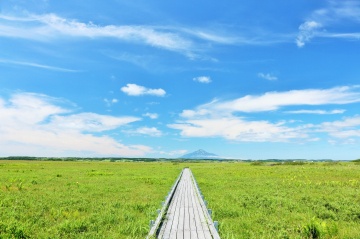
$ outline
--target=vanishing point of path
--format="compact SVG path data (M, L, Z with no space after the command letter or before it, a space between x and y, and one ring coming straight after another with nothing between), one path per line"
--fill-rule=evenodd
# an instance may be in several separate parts
M168 199L165 203L164 207L157 220L149 235L157 238L162 239L211 239L213 238L220 239L201 195L198 187L189 168L185 168L170 194Z

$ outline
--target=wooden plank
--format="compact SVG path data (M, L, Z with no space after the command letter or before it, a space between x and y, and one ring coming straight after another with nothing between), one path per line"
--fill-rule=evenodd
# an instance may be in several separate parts
M178 191L176 191L172 200L169 206L169 208L165 217L165 219L161 228L160 235L164 235L163 238L169 238L170 236L170 230L172 225L173 219L174 214L170 213L169 214L169 209L171 212L172 208L175 208L174 205L177 201L177 197L176 196L178 193ZM180 186L179 184L178 187Z
M158 230L157 238L166 239L207 239L220 238L217 233L210 216L205 205L190 169L185 168L182 172L178 179L176 189L173 193L171 199L168 203L168 205L164 220Z
M189 212L190 210L190 203L189 199L190 191L192 190L191 185L191 181L190 184L188 178L187 180L187 184L185 194L185 201L184 218L184 235L183 233L184 238L188 238L191 239L190 226L191 221Z
M208 226L207 228L208 228L213 239L220 239L220 237L215 227L210 215L209 216L208 210L202 198L201 197L200 190L197 184L193 175L191 174L192 179L199 202L203 212L201 215L203 215ZM208 235L207 230L205 232L206 235Z
M176 191L178 184L179 183L182 176L182 174L184 170L182 170L182 171L172 187L164 204L152 228L151 228L149 233L146 239L149 239L153 237L156 233L162 221L163 216L164 216L169 205Z
M178 206L179 216L178 224L176 228L176 238L179 239L183 239L184 237L184 226L185 208L185 202L186 190L187 186L186 177L187 176L185 173L184 177L185 177L183 181L182 180L183 186L182 191L180 197L180 202Z
M165 220L162 227L158 238L162 238L166 239L170 238L171 234L171 231L173 227L173 224L176 223L177 220L175 218L175 213L179 199L179 193L180 195L182 184L180 179L178 186L178 187L175 193L172 201L168 209Z
M191 200L193 205L194 223L196 228L194 229L196 230L195 232L197 237L195 238L200 239L204 239L206 238L204 233L203 228L200 217L198 207L199 203L198 202L197 196L195 190L193 190L191 192ZM194 189L194 187L192 188Z
M172 225L170 231L170 238L172 239L177 237L177 229L179 224L180 210L181 201L181 197L183 194L183 190L185 185L182 177L182 179L180 182L179 192L177 195L177 202L178 203L174 204L174 208L172 212L174 213L174 215Z

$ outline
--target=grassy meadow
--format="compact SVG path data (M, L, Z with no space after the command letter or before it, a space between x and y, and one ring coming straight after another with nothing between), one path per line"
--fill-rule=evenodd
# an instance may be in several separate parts
M303 164L237 163L192 163L156 162L152 163L132 162L62 162L40 161L0 161L0 238L144 238L149 230L149 219L156 219L156 212L183 167L190 167L213 213L213 219L220 222L220 238L350 238L360 238L360 165L355 163L307 163Z

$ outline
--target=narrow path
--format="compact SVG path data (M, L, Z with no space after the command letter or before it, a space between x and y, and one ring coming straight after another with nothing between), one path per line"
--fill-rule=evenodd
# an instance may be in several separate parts
M157 238L162 239L211 239L213 238L220 239L220 238L214 226L211 218L205 205L190 169L185 168L172 193L171 198L168 202L167 209L164 215L159 215L163 218L156 231Z

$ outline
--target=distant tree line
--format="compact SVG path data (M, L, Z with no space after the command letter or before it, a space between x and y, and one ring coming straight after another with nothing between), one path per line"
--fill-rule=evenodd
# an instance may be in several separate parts
M107 161L111 162L126 161L150 162L159 161L163 161L167 159L149 158L129 158L109 157L99 157L95 158L91 157L41 157L21 156L11 156L9 157L0 157L0 160L18 160L39 161Z
M263 160L243 159L196 159L174 158L137 158L115 157L43 157L21 156L10 156L8 157L0 157L0 160L17 160L40 161L96 161L119 162L163 162L167 161L180 163L183 162L195 162L193 163L202 162L248 162L252 163L257 164L268 162L274 162L284 164L302 164L306 162L335 162L331 159L320 159L316 160L300 159L267 159ZM355 159L357 160L352 160L352 162L360 163L360 159Z

